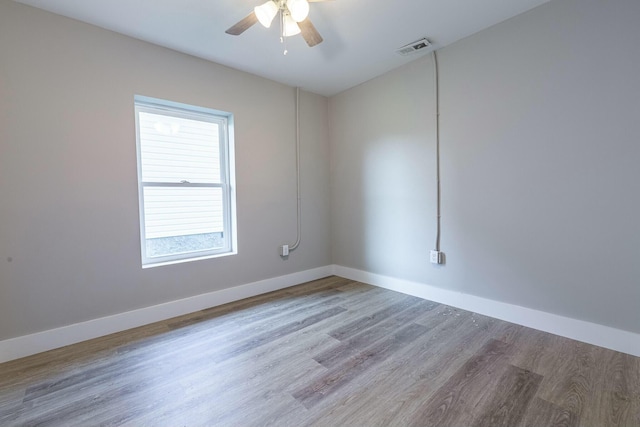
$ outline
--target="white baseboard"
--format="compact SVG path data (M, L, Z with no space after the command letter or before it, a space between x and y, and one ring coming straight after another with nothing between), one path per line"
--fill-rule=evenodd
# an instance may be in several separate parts
M290 274L148 307L32 334L0 341L0 363L39 353L72 344L197 311L318 279L334 274L349 279L411 295L562 336L640 357L640 334L630 332L515 305L439 288L421 283L380 275L337 265L332 265Z
M195 296L118 314L32 334L0 341L0 363L39 353L72 344L178 316L284 288L325 277L331 275L333 270L332 265L290 274Z
M576 319L561 316L541 311L435 287L421 283L385 276L342 266L333 265L333 273L338 276L411 295L481 314L557 335L640 357L640 334L634 333Z

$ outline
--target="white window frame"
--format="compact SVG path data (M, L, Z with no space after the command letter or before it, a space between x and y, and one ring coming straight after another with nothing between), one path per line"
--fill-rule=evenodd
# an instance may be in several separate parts
M134 98L136 133L137 165L139 204L141 259L143 268L211 258L237 254L237 245L235 179L234 135L233 130L233 115L227 112L137 95ZM139 117L139 112L145 112L164 115L170 117L184 118L218 124L219 133L220 161L220 183L162 182L144 182L142 178L142 158ZM194 251L154 257L147 256L146 242L144 192L145 187L222 188L223 212L223 247L214 249Z

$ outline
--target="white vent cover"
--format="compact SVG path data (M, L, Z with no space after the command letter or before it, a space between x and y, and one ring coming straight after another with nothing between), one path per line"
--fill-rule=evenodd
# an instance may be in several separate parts
M420 50L427 48L431 46L431 44L428 39L424 38L404 46L396 50L396 53L401 54L399 55L406 56L412 54Z

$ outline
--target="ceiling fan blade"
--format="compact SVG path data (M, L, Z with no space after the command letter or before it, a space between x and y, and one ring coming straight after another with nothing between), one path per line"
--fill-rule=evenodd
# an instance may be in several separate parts
M309 19L308 18L298 23L298 25L301 31L301 35L307 43L310 48L322 42L323 39Z
M227 34L234 35L239 35L255 24L258 20L255 12L251 12L250 14L228 29L226 31Z

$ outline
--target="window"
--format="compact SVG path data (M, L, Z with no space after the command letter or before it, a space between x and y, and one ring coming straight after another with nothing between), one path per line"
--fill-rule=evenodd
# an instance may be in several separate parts
M233 119L231 114L214 110L144 97L136 96L135 100L142 265L147 266L235 253L235 207L233 159Z

